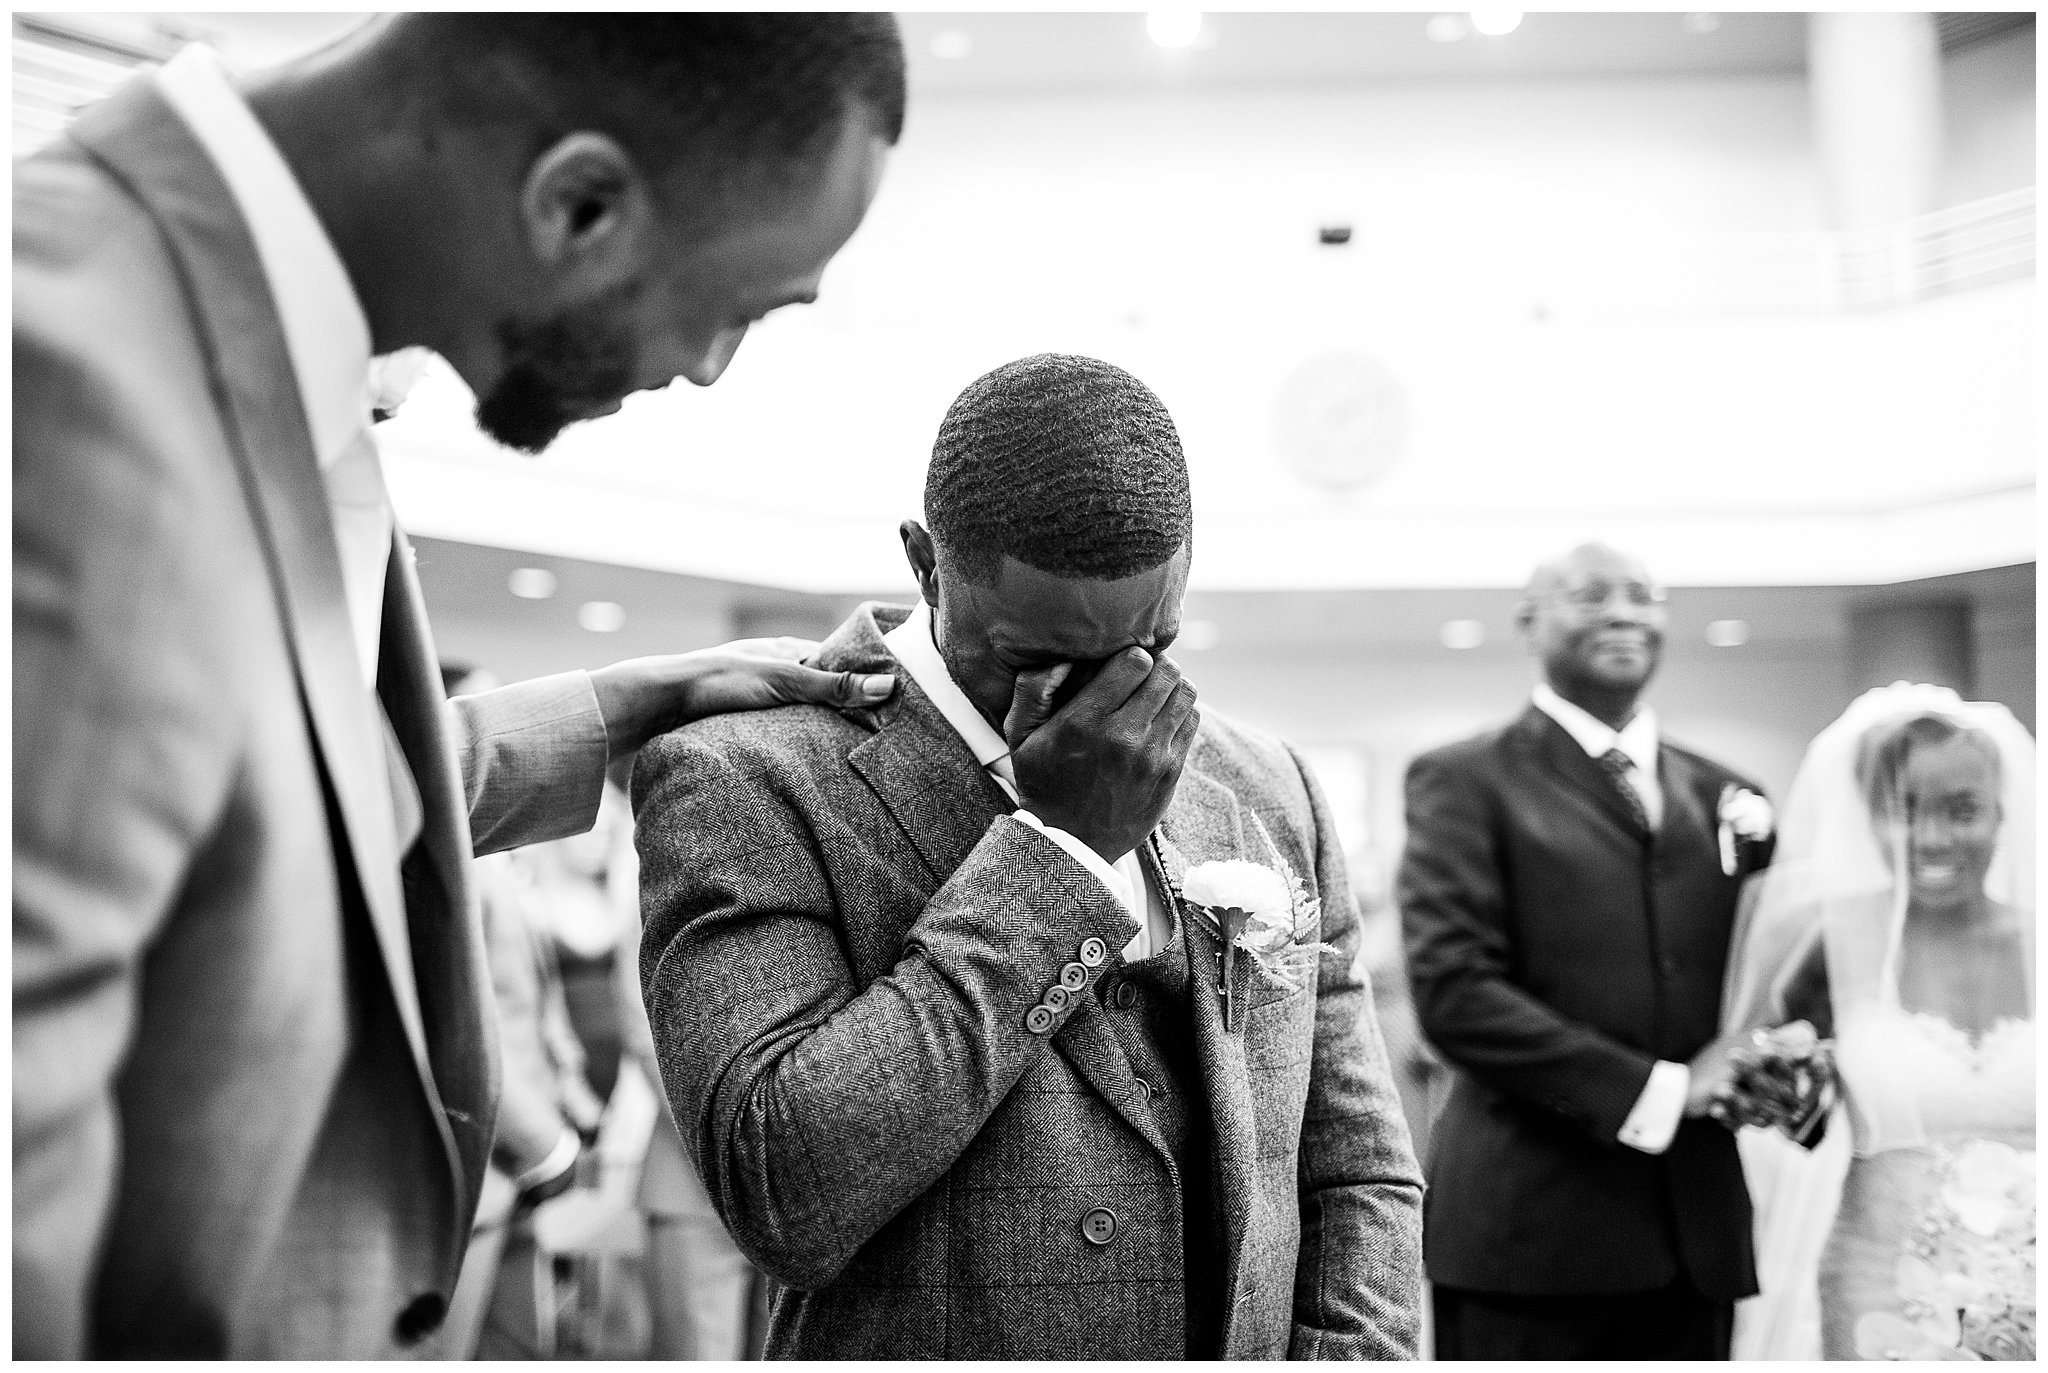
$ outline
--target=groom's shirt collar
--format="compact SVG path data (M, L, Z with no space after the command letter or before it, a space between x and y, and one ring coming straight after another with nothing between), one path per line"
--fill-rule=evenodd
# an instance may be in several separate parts
M921 599L903 623L883 636L889 650L983 766L1011 785L1005 788L1014 794L1013 772L1005 765L1011 749L957 684L936 646L929 608Z
M981 714L955 680L937 648L929 607L921 600L902 624L882 636L890 652L1014 803L1020 800L1007 743ZM1135 850L1110 864L1071 833L1046 824L1022 808L1014 813L1017 819L1040 831L1103 884L1134 924L1134 934L1122 950L1125 962L1136 962L1166 947L1172 935L1173 919L1154 889Z
M338 254L285 159L227 77L216 54L203 44L186 46L155 74L156 85L222 174L255 243L264 274L279 315L319 466L324 471L339 462L368 424L371 339L368 323Z

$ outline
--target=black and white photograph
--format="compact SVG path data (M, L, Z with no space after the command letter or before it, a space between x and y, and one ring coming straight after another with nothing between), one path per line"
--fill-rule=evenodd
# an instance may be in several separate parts
M2036 1357L2037 23L2034 11L512 11L12 12L12 1355L21 1360L2033 1361Z

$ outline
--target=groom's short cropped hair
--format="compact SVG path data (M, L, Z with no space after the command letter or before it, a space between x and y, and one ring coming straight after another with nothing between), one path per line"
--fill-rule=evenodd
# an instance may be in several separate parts
M695 194L722 202L730 193L785 189L823 161L848 116L865 109L875 132L893 146L901 136L906 102L905 58L897 19L886 13L511 12L422 14L402 17L427 59L433 88L424 94L456 121L537 125L534 150L582 128L607 134L656 174L686 171Z
M1132 375L1097 358L1043 353L1006 364L976 379L956 398L942 422L927 473L924 508L931 533L940 550L976 582L993 583L1006 555L1047 573L1073 579L1116 580L1158 567L1191 542L1192 526L1188 472L1175 426L1158 396Z

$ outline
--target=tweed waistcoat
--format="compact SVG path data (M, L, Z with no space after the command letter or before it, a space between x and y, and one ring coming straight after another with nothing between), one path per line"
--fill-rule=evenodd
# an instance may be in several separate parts
M1103 991L1111 1025L1173 1162L1179 1185L1187 1357L1199 1359L1221 1358L1222 1237L1217 1227L1214 1188L1212 1115L1195 1056L1190 998L1191 959L1178 918L1173 939L1165 948L1147 958L1121 968Z

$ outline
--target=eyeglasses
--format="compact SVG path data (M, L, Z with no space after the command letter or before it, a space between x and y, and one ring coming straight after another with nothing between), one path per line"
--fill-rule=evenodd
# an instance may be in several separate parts
M1579 610L1596 612L1604 608L1618 591L1631 609L1646 609L1663 605L1667 600L1666 592L1661 588L1638 582L1612 583L1600 579L1573 586L1558 588L1552 594Z

